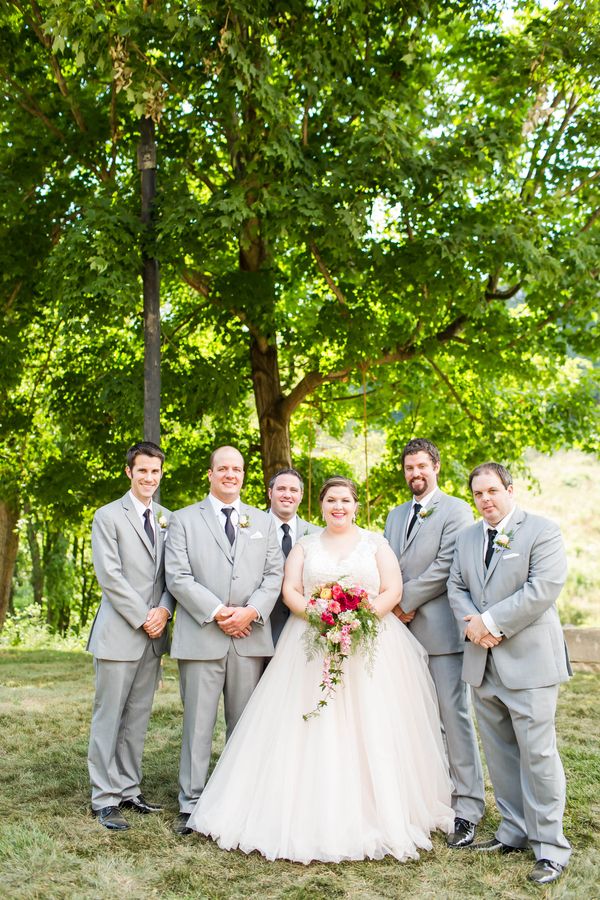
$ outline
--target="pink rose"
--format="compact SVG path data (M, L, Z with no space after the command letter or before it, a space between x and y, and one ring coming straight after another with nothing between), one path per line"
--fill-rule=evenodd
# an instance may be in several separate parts
M334 625L334 619L332 615L328 612L324 612L321 616L321 620L325 623L329 625Z

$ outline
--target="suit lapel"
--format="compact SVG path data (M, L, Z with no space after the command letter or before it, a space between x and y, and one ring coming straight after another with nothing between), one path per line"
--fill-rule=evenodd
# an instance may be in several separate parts
M484 542L485 536L483 528L479 521L475 527L472 545L474 571L477 573L481 586L483 586L486 575L484 563Z
M495 547L488 567L485 573L484 582L485 584L488 581L498 564L503 552L504 551Z
M399 507L398 514L399 520L400 542L399 541L402 554L408 545L406 539L406 533L408 524L408 520L411 508L411 502L406 502Z
M406 539L406 532L408 527L408 523L412 517L412 501L406 505L408 508L404 518L403 526L404 542L405 540L404 549L407 549L413 542L417 534L425 524L426 520L430 516L424 517L418 515L409 537ZM431 501L425 509L430 515L434 514L430 511L439 506L443 496L442 492L438 488Z
M521 509L517 507L514 512L508 524L506 534L511 533L511 541L525 518L525 514ZM501 549L495 550L486 573L485 574L484 582L487 582L498 565L501 557L505 551L505 547Z
M126 517L132 525L142 541L144 545L152 557L155 562L156 558L156 552L143 528L141 521L127 493L122 499L122 503Z
M217 519L209 500L200 501L200 513L209 529L213 535L218 545L229 560L233 562L233 549L229 543L224 531Z
M164 552L164 539L165 541L164 531L157 522L160 515L161 509L157 504L153 503L152 505L154 518L154 524L156 548L155 560L156 564L156 570L158 571Z
M248 526L243 528L238 525L236 539L233 549L235 563L238 563L246 551L250 538L250 534L253 533L253 527L250 515L251 511L250 507L241 502L239 512L240 519L245 516L249 522Z

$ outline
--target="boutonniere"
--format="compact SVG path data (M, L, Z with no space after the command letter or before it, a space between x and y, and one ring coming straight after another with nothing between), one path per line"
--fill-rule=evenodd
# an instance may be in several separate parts
M238 520L238 524L240 528L248 528L250 525L250 517L247 515L241 515Z
M419 510L418 515L420 519L424 520L431 516L436 511L437 504L429 508L423 508Z
M165 530L168 526L168 521L164 514L162 512L157 518L157 522L161 529Z
M494 539L494 544L495 552L504 551L502 550L510 549L511 545L510 541L511 541L513 534L512 530L507 533L503 532L499 532Z

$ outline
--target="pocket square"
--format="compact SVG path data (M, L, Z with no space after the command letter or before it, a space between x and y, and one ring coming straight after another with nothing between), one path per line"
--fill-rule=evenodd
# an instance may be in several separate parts
M259 531L257 531L250 535L250 540L257 539L261 539L263 536L261 532Z
M507 554L503 554L502 559L506 559L505 560L517 557L521 554L518 553L511 553Z

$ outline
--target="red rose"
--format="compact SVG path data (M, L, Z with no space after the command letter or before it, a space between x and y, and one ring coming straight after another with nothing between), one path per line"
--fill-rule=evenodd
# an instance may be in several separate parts
M329 625L334 625L334 619L332 615L328 612L324 612L321 616L321 620L325 623Z

